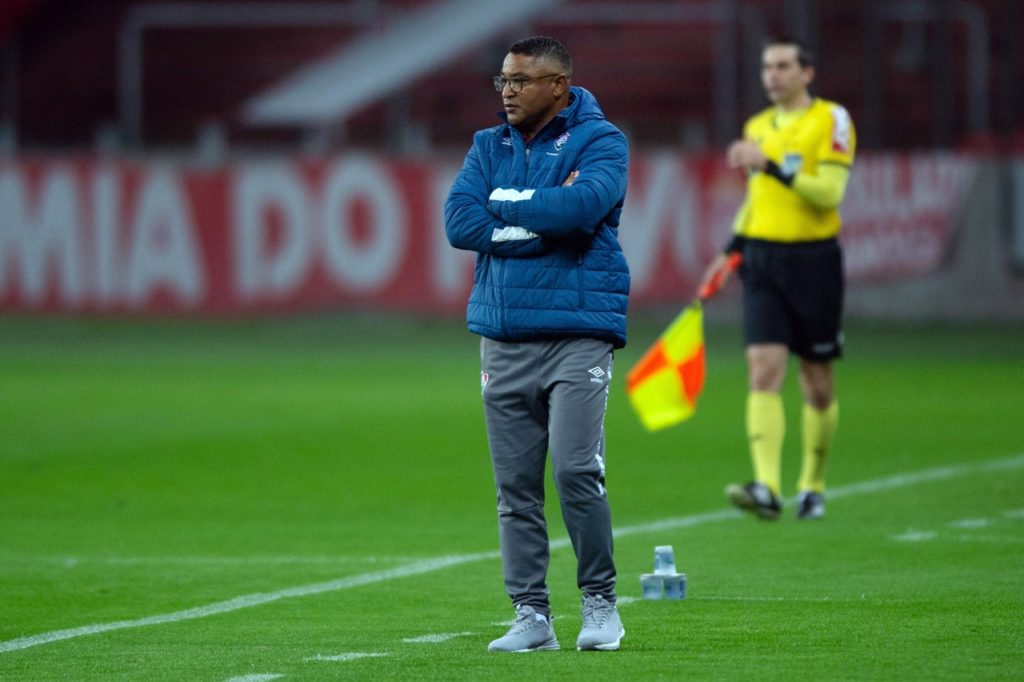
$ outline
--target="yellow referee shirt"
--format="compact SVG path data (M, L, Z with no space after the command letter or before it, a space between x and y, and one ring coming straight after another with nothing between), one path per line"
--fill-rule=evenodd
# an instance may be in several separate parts
M854 158L856 139L854 127L846 110L839 104L816 98L808 108L794 112L781 112L774 106L750 118L744 128L744 139L756 142L769 160L773 161L785 175L794 175L794 182L788 186L767 173L753 172L748 179L747 197L736 219L734 231L745 237L784 242L810 241L836 237L841 223L837 208L845 189L848 172Z

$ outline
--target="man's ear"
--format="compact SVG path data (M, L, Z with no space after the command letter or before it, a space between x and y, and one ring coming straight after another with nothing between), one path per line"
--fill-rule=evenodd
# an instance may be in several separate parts
M568 76L560 75L555 79L555 97L560 97L567 92L570 86Z
M814 66L807 66L804 70L804 83L809 86L813 82L815 75L815 70Z

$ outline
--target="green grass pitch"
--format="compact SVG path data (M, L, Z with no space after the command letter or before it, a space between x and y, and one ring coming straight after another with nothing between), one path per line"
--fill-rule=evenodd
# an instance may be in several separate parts
M737 333L730 327L708 328L708 382L696 416L685 425L645 434L626 402L623 377L669 317L633 321L630 346L619 353L608 416L608 485L615 523L621 611L627 634L619 653L576 652L579 612L573 559L549 484L549 523L555 542L549 581L562 651L519 656L488 654L486 645L513 615L501 584L493 490L479 398L478 344L459 321L338 315L270 322L122 321L0 318L0 680L643 679L821 679L1020 680L1024 672L1024 327L900 329L850 325L845 359L836 367L842 419L830 472L829 512L822 522L796 522L791 505L775 524L728 512L721 488L750 477L743 428L745 374ZM654 545L673 544L679 569L688 574L688 597L674 602L641 600L638 575L651 570ZM783 471L789 497L798 472L798 397L792 367L786 388L788 431Z

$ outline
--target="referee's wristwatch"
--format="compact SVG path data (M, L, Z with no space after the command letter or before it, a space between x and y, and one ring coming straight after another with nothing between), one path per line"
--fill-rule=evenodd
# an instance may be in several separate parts
M773 177L789 188L792 184L796 173L787 173L783 171L781 167L769 158L766 163L766 166L763 172L772 177Z

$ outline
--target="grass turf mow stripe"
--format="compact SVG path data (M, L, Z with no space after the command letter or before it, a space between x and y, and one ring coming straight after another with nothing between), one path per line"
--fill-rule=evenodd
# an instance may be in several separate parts
M266 604L287 598L309 596L419 575L467 563L500 558L498 550L462 555L436 557L389 569L285 589L274 592L254 593L198 607L136 619L94 624L73 628L52 631L0 642L0 654L49 643L116 630L192 620ZM973 473L1012 470L1024 466L1024 453L980 463L935 468L837 487L829 491L829 500L859 495L871 494ZM739 512L729 509L621 527L615 531L616 538L656 531L688 527L742 517ZM552 550L569 546L568 537L551 541Z

